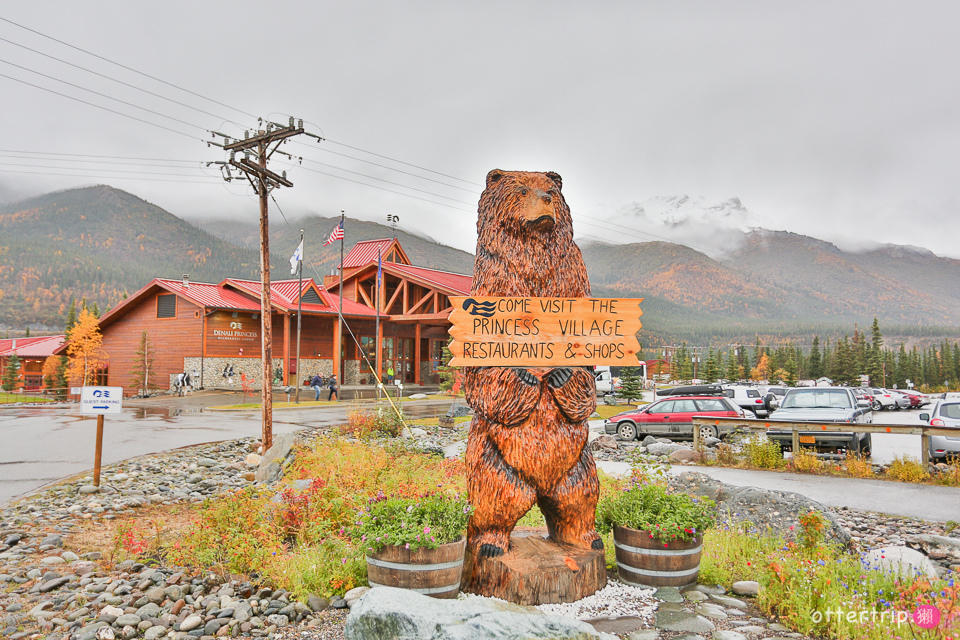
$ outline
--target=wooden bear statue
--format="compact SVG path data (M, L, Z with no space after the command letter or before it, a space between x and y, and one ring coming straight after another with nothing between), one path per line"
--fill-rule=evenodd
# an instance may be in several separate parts
M468 367L464 370L465 397L474 410L466 453L469 498L475 510L468 525L468 547L478 557L494 557L508 552L510 535L519 519L536 503L545 517L550 538L555 542L602 550L603 544L595 529L595 510L600 490L595 463L587 448L588 418L596 408L595 383L592 371L579 367L542 368ZM478 240L472 290L474 296L585 297L590 295L588 276L579 248L574 244L571 215L561 191L561 177L554 173L492 171L487 175L486 188L479 201Z

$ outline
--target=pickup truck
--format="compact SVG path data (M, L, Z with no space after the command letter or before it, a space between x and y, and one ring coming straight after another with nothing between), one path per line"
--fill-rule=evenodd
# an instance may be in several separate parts
M812 387L808 388L792 388L787 391L779 407L768 416L768 421L867 424L872 423L872 413L869 401L859 400L851 389L843 387ZM820 451L834 453L840 450L866 456L871 451L871 435L867 433L852 431L846 432L825 432L812 429L798 432L800 443ZM780 444L782 451L792 450L792 431L773 427L766 432L768 438Z
M613 394L620 388L619 379L615 381L609 368L602 368L598 367L595 373L596 389L597 396L601 398L608 394Z

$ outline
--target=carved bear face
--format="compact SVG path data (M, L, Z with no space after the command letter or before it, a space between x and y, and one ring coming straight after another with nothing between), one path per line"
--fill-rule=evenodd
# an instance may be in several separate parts
M500 213L509 212L510 220L500 220L501 224L513 222L522 224L527 230L548 231L552 230L558 219L566 210L566 205L561 194L562 181L560 176L553 172L540 173L536 172L504 171L495 168L487 174L485 196L496 203L496 208Z

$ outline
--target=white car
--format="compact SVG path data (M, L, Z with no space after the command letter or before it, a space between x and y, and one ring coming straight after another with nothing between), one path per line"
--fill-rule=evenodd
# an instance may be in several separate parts
M766 417L771 410L770 401L764 397L759 388L750 386L736 385L723 385L724 394L738 405L744 409L750 411L758 418Z

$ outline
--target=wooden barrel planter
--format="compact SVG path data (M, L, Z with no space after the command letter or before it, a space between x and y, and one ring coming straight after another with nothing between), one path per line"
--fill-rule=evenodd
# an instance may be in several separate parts
M408 589L437 598L454 598L459 594L466 544L465 536L458 541L442 545L434 549L422 548L412 551L401 546L386 546L376 553L367 555L368 581L371 587L388 586Z
M695 584L698 577L703 537L699 536L690 541L674 541L666 543L650 537L650 532L614 526L614 540L619 579L627 584L654 587L679 587Z

